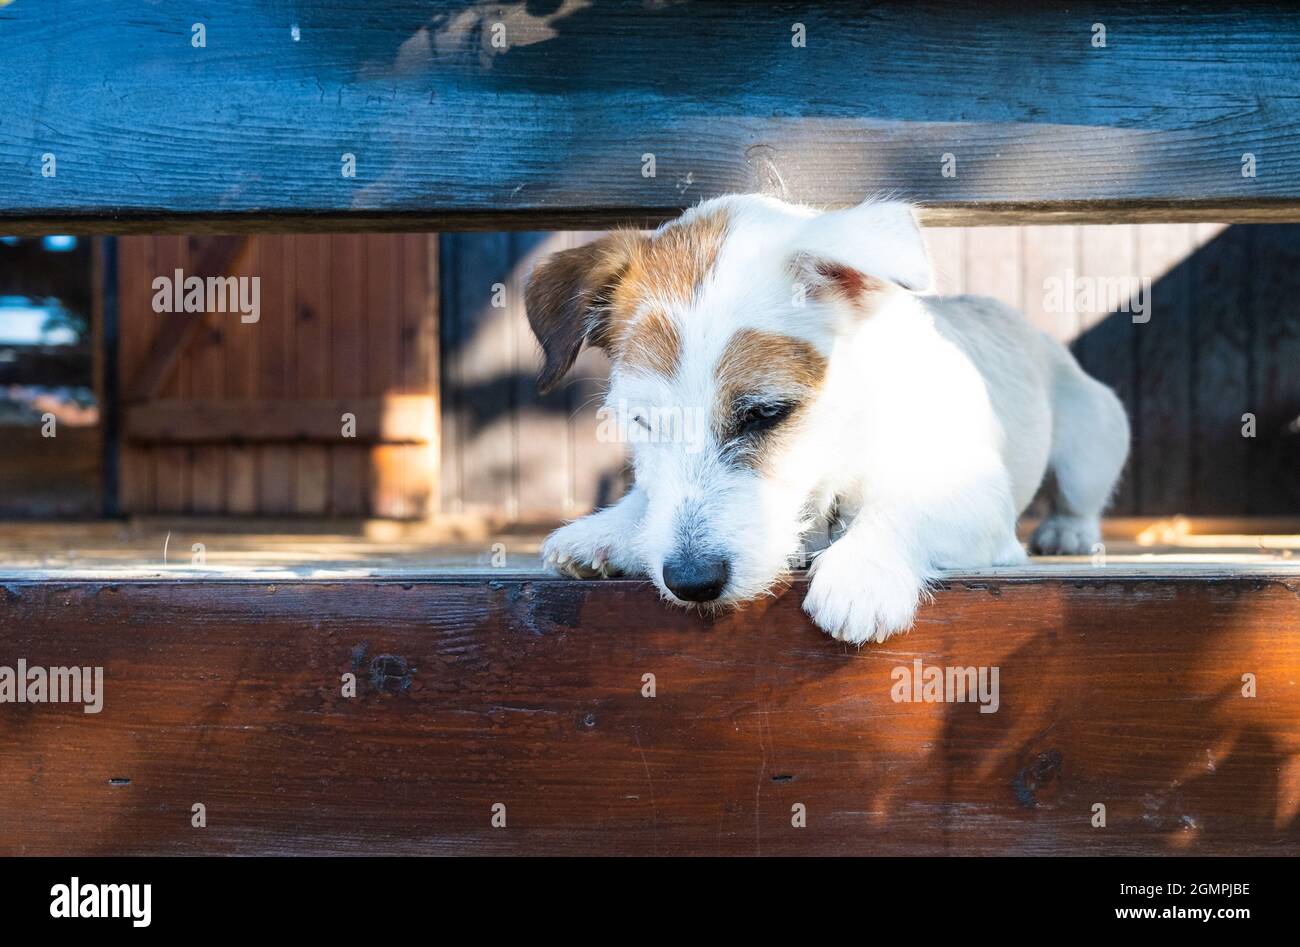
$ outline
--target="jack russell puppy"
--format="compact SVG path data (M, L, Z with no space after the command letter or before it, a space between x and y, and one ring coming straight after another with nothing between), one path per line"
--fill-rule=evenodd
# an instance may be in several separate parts
M923 239L910 206L880 201L826 213L763 196L736 195L705 201L649 235L626 229L549 257L534 270L526 291L527 318L542 347L541 391L555 387L585 344L602 347L612 362L605 409L627 420L622 434L631 445L636 484L618 503L568 524L548 537L542 552L549 567L572 576L646 575L670 603L706 609L741 604L778 588L811 530L837 520L847 527L812 563L804 610L819 627L842 642L880 642L907 629L941 570L1012 566L1026 561L1015 524L1049 472L1050 515L1035 531L1030 547L1039 554L1088 554L1100 539L1099 519L1125 463L1130 434L1124 409L1112 390L1086 375L1066 348L993 299L925 296L932 274Z

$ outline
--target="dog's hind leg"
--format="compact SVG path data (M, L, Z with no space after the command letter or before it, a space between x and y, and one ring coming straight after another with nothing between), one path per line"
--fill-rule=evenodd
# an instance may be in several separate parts
M1047 494L1053 511L1038 527L1029 541L1032 553L1044 555L1089 555L1101 541L1100 516L1112 496L1129 450L1129 425L1123 406L1112 390L1087 375L1064 349L1055 368L1052 390L1053 431L1048 465L1052 475Z

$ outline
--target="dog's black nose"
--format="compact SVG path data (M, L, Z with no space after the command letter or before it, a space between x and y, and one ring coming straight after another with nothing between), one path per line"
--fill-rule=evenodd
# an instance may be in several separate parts
M677 598L687 601L704 602L717 599L722 592L729 578L729 565L726 559L719 557L684 557L671 559L665 562L663 570L664 583Z

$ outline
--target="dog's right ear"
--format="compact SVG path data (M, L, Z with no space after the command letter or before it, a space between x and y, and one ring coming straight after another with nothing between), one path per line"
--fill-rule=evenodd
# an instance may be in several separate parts
M879 202L869 201L854 207L825 213L808 220L793 238L797 249L787 264L796 281L806 287L811 295L829 294L853 301L859 301L879 296L893 287L916 293L927 292L932 282L931 263L913 208L903 202Z
M538 390L544 394L550 391L571 368L585 342L603 348L609 339L610 305L613 294L645 237L635 230L616 230L584 246L555 253L536 267L527 284L525 298L528 321L543 350L544 363L538 377Z

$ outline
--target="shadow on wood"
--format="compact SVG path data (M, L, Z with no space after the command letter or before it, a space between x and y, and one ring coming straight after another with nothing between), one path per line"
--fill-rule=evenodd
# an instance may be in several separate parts
M0 592L4 653L34 665L103 665L105 708L96 716L70 705L9 706L0 725L0 854L251 853L480 853L969 854L1300 853L1300 641L1293 631L1299 587L1293 578L1099 577L1094 579L949 581L910 634L881 646L845 647L816 632L799 611L800 590L711 623L662 606L649 586L631 581L573 582L520 576L352 582L8 581ZM897 703L891 697L895 672L924 666L999 668L1000 696L996 714L971 703ZM190 828L191 806L206 805L207 828ZM358 676L358 696L340 696L345 673ZM807 828L791 827L794 805L806 806ZM1244 674L1256 675L1258 697L1242 696ZM506 828L489 824L497 803L506 806ZM1106 828L1092 826L1096 805L1105 806ZM651 674L656 696L642 696Z
M1300 257L1296 226L1250 226L1228 227L1153 281L1149 293L1149 322L1136 322L1130 311L1115 311L1081 334L1072 347L1085 371L1118 390L1134 428L1132 452L1112 514L1289 515L1300 509Z

